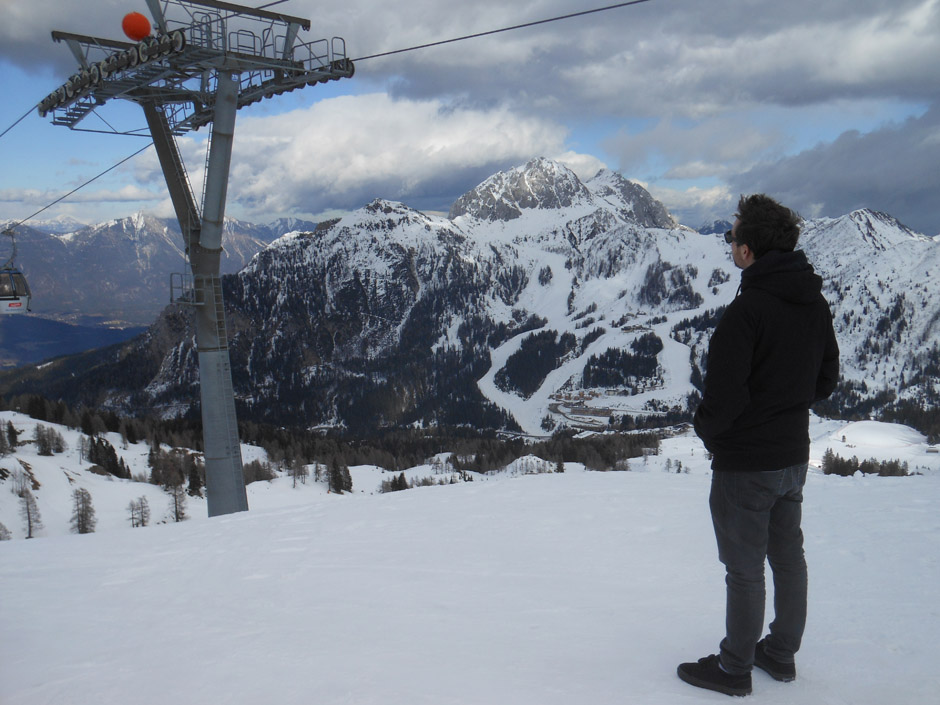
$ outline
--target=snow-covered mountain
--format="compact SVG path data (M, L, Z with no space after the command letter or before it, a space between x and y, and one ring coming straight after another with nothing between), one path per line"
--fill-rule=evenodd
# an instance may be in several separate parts
M317 223L310 221L293 217L282 217L263 226L254 226L260 227L265 234L261 239L267 243L285 234L292 232L310 232L316 229Z
M720 308L732 300L740 279L721 234L704 235L679 225L639 186L608 170L583 183L564 166L541 159L489 178L456 202L448 219L379 199L339 220L277 239L225 283L236 392L243 416L279 423L339 425L358 430L408 424L466 424L542 434L565 425L599 428L686 419L702 373L706 344ZM827 283L843 354L844 384L827 409L832 413L869 415L906 402L905 413L936 406L940 393L938 312L940 241L913 233L883 214L861 210L837 219L807 221L801 243ZM124 350L110 377L111 387L95 398L119 407L135 404L177 410L198 398L191 332L181 340L151 332ZM79 402L72 379L93 363L90 358L77 367L52 365L43 371L46 392ZM185 316L176 312L153 330L166 331L185 325Z
M452 221L462 216L484 222L511 221L522 217L526 211L544 211L555 212L567 209L579 209L613 211L623 221L649 228L677 228L677 224L662 205L640 186L607 169L601 171L586 183L582 183L574 173L559 163L544 159L536 159L523 166L494 175L458 199L451 208L449 216Z
M30 220L26 222L27 226L42 233L67 234L85 228L88 224L80 221L72 216L66 215L47 220ZM6 221L0 225L0 227L5 228L13 225L15 221Z
M928 391L936 401L940 387L940 237L931 238L915 233L887 214L869 210L859 210L837 219L819 219L807 222L801 241L806 252L825 278L825 293L831 305L839 337L844 380L859 385L890 390L902 398L923 401Z
M523 167L493 176L457 202L449 219L424 214L397 203L378 200L312 235L291 235L274 242L233 279L226 295L232 313L234 365L253 370L250 385L235 384L246 403L269 419L298 412L313 423L394 424L417 421L515 427L537 434L563 389L578 392L585 363L611 346L628 345L646 331L641 320L719 300L705 282L720 279L714 287L730 287L724 253L700 254L700 234L677 226L643 189L608 171L583 184L564 166L538 159ZM518 394L518 380L495 376L529 333L538 329L564 339L551 382L534 393ZM668 387L660 402L683 407L691 387L686 378ZM176 365L166 365L150 387L156 396L181 378ZM622 397L615 400L618 413L642 408L646 400ZM690 281L704 276L699 295ZM269 403L281 399L280 411Z
M733 223L727 220L716 220L712 222L703 224L696 229L703 234L722 234L733 228Z
M177 221L138 213L132 216L88 226L71 221L65 223L47 222L29 223L16 227L17 263L26 275L34 295L31 306L35 315L80 322L104 322L126 325L150 325L169 300L169 275L186 269L184 246ZM272 240L292 230L314 230L315 224L294 219L282 219L267 226L260 226L226 217L223 234L222 272L227 274L237 271Z

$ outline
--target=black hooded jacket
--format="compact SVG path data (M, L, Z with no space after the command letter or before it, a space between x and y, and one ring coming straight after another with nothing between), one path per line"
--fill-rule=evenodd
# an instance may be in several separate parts
M756 471L775 470L807 462L809 455L808 411L811 404L830 395L838 383L839 353L828 304L821 293L822 281L801 251L786 252L770 251L742 271L740 293L727 308L710 340L704 395L694 417L695 430L713 456L713 471Z

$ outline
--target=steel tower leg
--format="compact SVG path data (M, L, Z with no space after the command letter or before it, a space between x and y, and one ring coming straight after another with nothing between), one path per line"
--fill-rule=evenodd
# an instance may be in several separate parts
M248 510L248 505L243 476L220 276L221 240L237 103L237 83L230 74L219 72L214 121L207 172L203 211L203 219L199 218L181 159L164 114L154 106L144 104L144 110L186 243L194 276L195 300L201 304L194 307L197 347L200 369L200 385L208 513L209 517Z
M203 300L205 305L196 307L196 336L199 361L208 511L209 517L248 510L243 474L220 278L221 241L237 104L237 83L230 73L219 71L212 137L208 160L201 231L198 245L193 247L190 255L197 300Z
M143 103L142 106L168 188L172 203L174 207L184 240L187 255L195 242L198 244L201 226L199 212L194 199L183 161L180 155L165 114L152 103Z

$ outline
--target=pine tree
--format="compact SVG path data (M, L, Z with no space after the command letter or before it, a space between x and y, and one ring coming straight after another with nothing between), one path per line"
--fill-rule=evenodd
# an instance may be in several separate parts
M75 533L84 534L95 532L96 520L95 513L90 492L84 488L73 490L73 513L71 519L72 528Z
M381 485L381 492L386 493L406 490L410 488L409 484L403 472L389 480L384 480ZM433 482L428 483L433 485Z
M60 433L53 428L38 423L34 429L34 439L37 449L38 455L50 456L56 453L63 453L66 449L66 443Z
M42 456L49 456L53 455L51 441L48 432L48 428L38 423L34 428L34 439L38 454Z
M11 492L18 497L22 497L25 491L31 488L31 482L29 477L23 469L16 467L14 467L12 471L12 481Z
M82 433L88 436L96 436L97 434L96 425L90 411L84 410L81 416L80 424Z
M39 510L35 499L32 493L28 488L24 488L20 494L21 502L21 515L25 522L26 527L27 539L35 537L35 532L43 527Z
M12 423L12 421L8 421L6 428L6 432L8 443L10 448L15 450L18 444L18 438L19 432L15 428Z
M147 526L150 520L150 513L149 504L145 496L142 496L136 500L132 500L128 506L131 523L133 528Z
M188 492L190 496L196 496L201 497L203 484L202 478L199 470L199 466L194 456L188 455L186 461L189 467L188 482Z
M340 493L342 492L341 485L341 474L338 461L334 459L330 463L328 469L328 483L330 491Z
M330 490L337 493L348 492L352 490L352 480L348 468L345 464L334 458L330 464L328 474L328 479Z
M171 486L169 490L171 498L170 506L171 516L175 522L181 522L188 518L186 511L186 493L181 484Z
M11 540L12 536L10 531L0 521L0 541L4 541Z
M302 483L306 485L306 479L309 475L309 471L301 458L295 456L290 462L290 474L293 483L293 487L296 488L298 480Z
M822 464L822 470L824 474L833 474L834 468L834 463L835 455L831 448L828 448L823 455ZM843 440L844 442L844 435Z
M48 416L47 410L48 410L46 401L41 396L30 396L27 401L26 408L26 413L32 418L43 421L47 420Z

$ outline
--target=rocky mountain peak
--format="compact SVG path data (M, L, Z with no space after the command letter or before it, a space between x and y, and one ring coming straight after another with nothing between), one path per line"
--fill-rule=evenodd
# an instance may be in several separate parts
M843 217L848 219L855 224L866 241L870 241L875 248L883 250L905 241L913 240L927 240L924 236L916 233L892 216L886 213L865 208L857 210Z
M593 200L591 193L571 170L560 164L544 158L538 158L511 170L497 173L458 199L451 208L449 215L451 219L464 215L487 221L508 221L520 217L525 209L556 209L570 207L580 202Z
M351 213L338 221L338 228L349 230L360 230L364 232L373 232L381 230L390 236L395 231L409 231L416 229L424 232L430 229L434 218L422 212L412 208L400 202L377 198L365 206Z
M267 229L271 232L272 240L290 232L312 232L317 228L317 223L293 217L281 217L267 225Z
M603 169L585 184L591 192L600 197L613 200L626 206L619 208L622 217L646 228L675 228L678 224L662 204L658 201L644 188L638 184L625 178L620 174L607 169Z
M363 211L373 214L393 215L404 215L410 212L417 212L400 202L387 200L382 198L377 198L362 208Z
M932 240L923 235L916 233L892 216L879 211L863 208L837 218L822 218L803 222L803 232L816 239L821 237L838 243L838 247L845 255L852 253L857 257L869 257L872 253L879 254L901 247L918 246L914 243L928 243Z
M703 224L696 230L701 234L705 235L718 234L722 234L733 228L733 224L730 221L718 219L710 223Z

